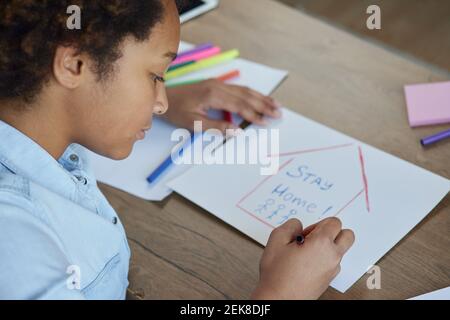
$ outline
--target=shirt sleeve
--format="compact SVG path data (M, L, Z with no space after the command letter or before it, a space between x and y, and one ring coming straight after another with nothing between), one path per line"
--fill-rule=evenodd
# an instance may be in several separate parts
M26 209L13 205L0 203L0 299L53 299L57 300L66 299L81 300L85 299L81 291L73 285L73 267L66 255L63 247L56 234L49 226Z

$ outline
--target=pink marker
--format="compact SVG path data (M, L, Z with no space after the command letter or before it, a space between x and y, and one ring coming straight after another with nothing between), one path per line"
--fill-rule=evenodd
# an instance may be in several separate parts
M205 43L200 45L199 45L192 49L188 50L178 53L178 57L183 57L187 55L190 55L194 53L200 52L213 47L215 46L211 43Z
M196 52L192 54L179 57L172 62L171 66L180 64L191 61L198 61L219 54L222 50L218 47L213 47L205 50L204 51Z

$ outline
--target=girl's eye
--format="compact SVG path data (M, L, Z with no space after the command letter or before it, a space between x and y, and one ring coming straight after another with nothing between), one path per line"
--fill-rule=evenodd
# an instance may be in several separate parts
M157 82L165 83L165 81L164 77L162 77L154 74L153 73L152 78L156 85L156 81Z

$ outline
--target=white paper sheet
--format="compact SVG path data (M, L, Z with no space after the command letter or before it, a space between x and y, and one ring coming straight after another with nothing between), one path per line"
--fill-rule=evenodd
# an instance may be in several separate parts
M269 128L279 128L280 140L280 170L278 174L268 177L260 176L260 165L203 165L194 167L167 184L172 189L262 244L266 244L271 230L283 222L289 214L300 219L305 227L329 216L338 216L342 221L344 227L352 229L356 236L355 244L343 259L341 272L331 285L343 293L367 271L435 207L443 199L450 189L450 181L374 148L288 110L284 109L283 119L274 121Z
M450 300L450 287L448 287L442 289L425 294L409 299L410 300Z
M162 200L173 191L166 186L166 182L185 171L190 166L173 166L157 181L151 185L145 179L153 172L170 153L176 142L170 141L171 133L177 128L155 116L151 130L144 140L136 143L131 154L126 160L116 161L89 152L89 156L98 181L122 190L144 199L158 201ZM229 81L229 83L247 86L268 96L287 76L287 71L276 69L243 59L237 59L227 63L181 77L171 82L185 81L185 80L216 77L238 68L242 74L239 78ZM180 51L186 50L194 46L183 41L180 45ZM235 121L239 121L236 116Z

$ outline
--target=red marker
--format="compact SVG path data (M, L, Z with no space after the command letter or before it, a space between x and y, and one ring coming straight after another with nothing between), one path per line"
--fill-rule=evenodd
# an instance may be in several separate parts
M234 70L230 72L222 75L216 78L218 80L223 82L236 78L240 76L240 71L238 70Z
M228 73L218 77L217 80L224 82L238 77L240 76L240 72L239 70L235 70ZM227 111L224 111L224 120L230 123L233 123L233 118L231 112Z

